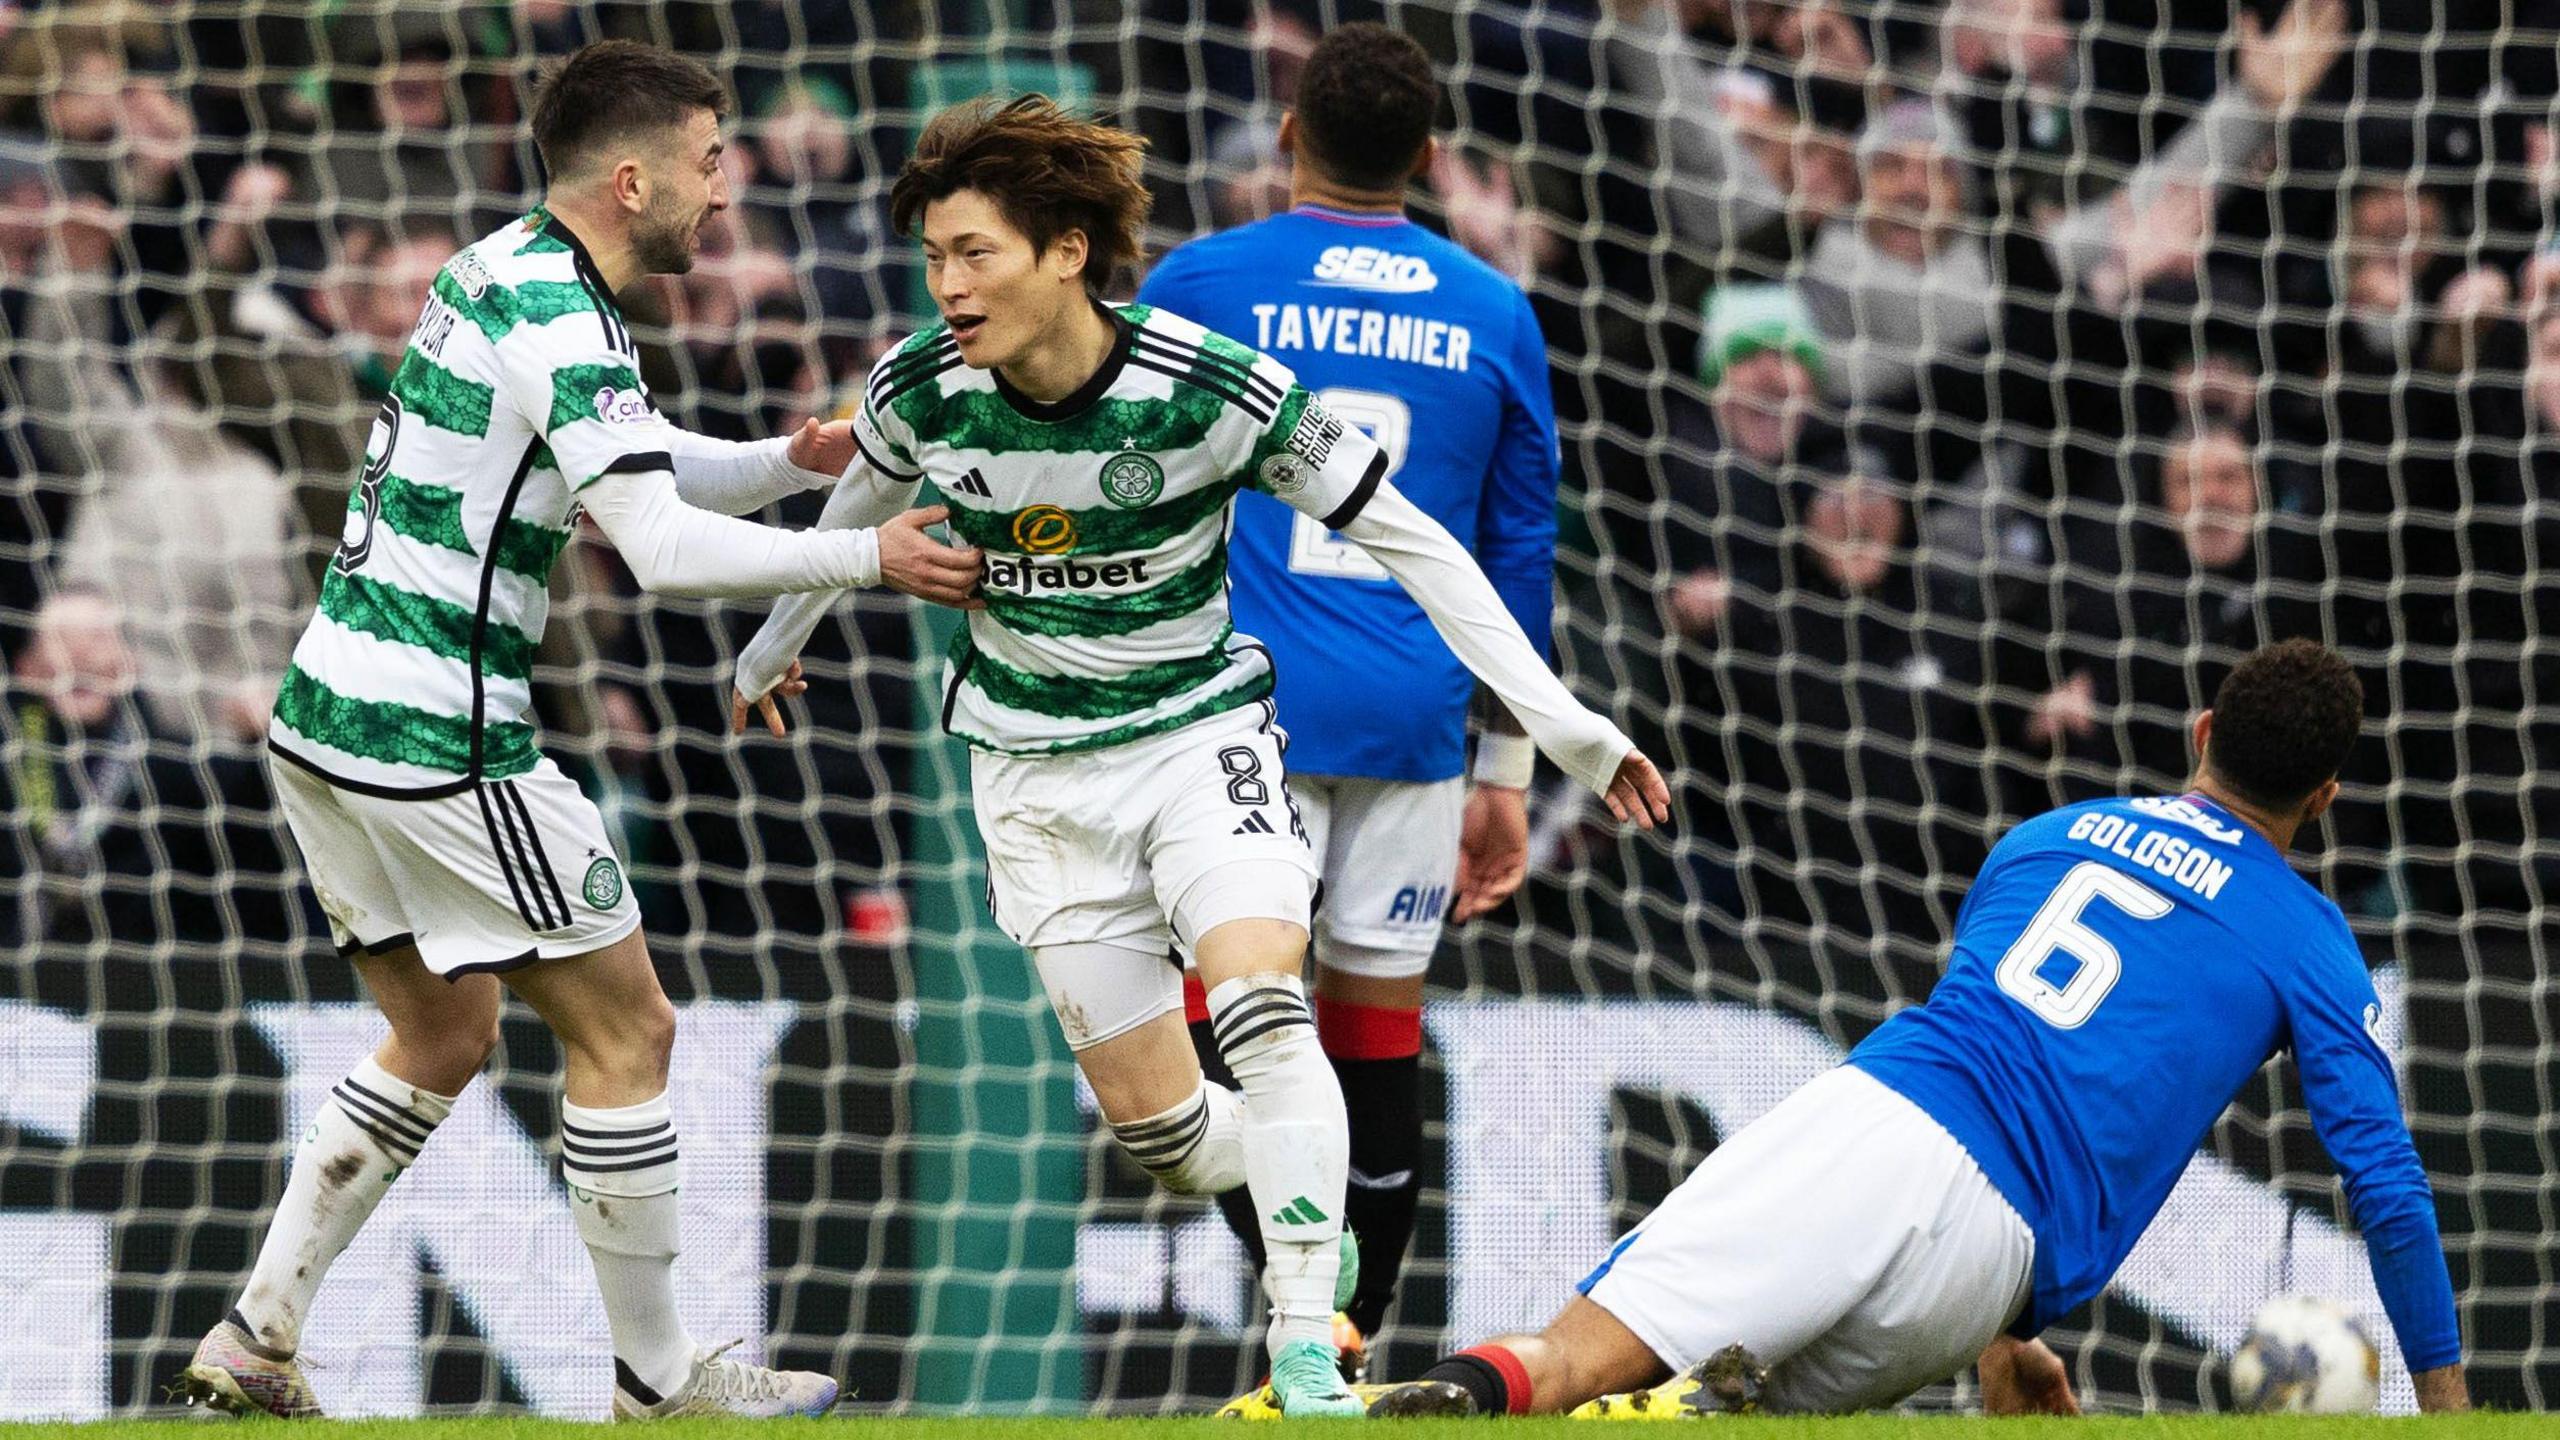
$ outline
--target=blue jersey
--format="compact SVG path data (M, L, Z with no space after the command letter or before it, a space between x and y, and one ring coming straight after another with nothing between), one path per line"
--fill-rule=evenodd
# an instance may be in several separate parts
M1391 482L1470 550L1532 642L1545 654L1549 641L1559 455L1543 339L1524 293L1460 247L1400 217L1308 207L1180 246L1155 265L1138 298L1245 342L1289 366L1335 415L1368 431L1388 454ZM1365 553L1274 499L1250 492L1237 496L1229 561L1235 626L1269 646L1276 667L1278 716L1290 734L1292 772L1409 781L1445 780L1464 770L1466 711L1475 684L1415 602Z
M2292 1049L2318 1136L2344 1177L2380 1293L2413 1373L2459 1359L2457 1322L2431 1194L2401 1113L2391 1063L2373 1034L2380 1014L2375 991L2339 909L2292 871L2269 840L2210 800L2195 796L2092 802L2021 823L1993 851L1963 906L1947 971L1925 1004L1896 1014L1848 1059L1931 1114L1963 1145L2034 1233L2034 1292L2015 1332L2031 1336L2104 1287L2159 1209L2217 1117L2268 1057Z

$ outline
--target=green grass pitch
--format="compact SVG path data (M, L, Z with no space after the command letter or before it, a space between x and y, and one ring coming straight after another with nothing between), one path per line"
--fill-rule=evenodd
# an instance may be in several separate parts
M1881 1415L1826 1418L1763 1417L1684 1422L1739 1427L1727 1440L2263 1440L2522 1440L2553 1435L2553 1419L2544 1415L2479 1414L2438 1418L2193 1416L1999 1420ZM1256 1432L1240 1422L1205 1419L1026 1419L1005 1417L914 1419L851 1417L781 1422L687 1420L660 1423L640 1431L653 1440L820 1440L1088 1440L1218 1440ZM513 1417L355 1422L310 1422L273 1430L277 1422L185 1417L172 1420L115 1420L82 1425L0 1425L0 1440L59 1436L66 1440L166 1440L202 1425L249 1424L251 1434L278 1440L584 1440L599 1433L591 1424ZM1594 1433L1585 1423L1544 1419L1368 1422L1386 1427L1382 1440L1555 1440ZM1296 1428L1332 1433L1354 1422L1307 1422Z

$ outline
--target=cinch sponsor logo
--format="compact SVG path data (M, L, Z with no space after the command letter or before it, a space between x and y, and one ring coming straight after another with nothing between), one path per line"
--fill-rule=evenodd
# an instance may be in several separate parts
M1438 279L1425 259L1370 246L1336 246L1327 247L1320 255L1313 271L1313 283L1336 288L1349 288L1389 294L1413 294L1434 291Z
M637 390L624 391L609 386L599 389L594 398L596 413L600 419L615 423L636 423L646 419L653 413L646 395Z
M1091 564L1071 560L1044 564L990 557L986 561L983 589L1028 594L1040 591L1091 590L1148 582L1144 559Z

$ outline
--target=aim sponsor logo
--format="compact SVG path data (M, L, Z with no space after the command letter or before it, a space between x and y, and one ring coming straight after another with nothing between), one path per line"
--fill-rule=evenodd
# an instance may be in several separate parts
M1345 288L1385 294L1418 294L1436 290L1438 279L1426 259L1370 246L1336 246L1322 250L1313 271L1312 283L1330 288Z

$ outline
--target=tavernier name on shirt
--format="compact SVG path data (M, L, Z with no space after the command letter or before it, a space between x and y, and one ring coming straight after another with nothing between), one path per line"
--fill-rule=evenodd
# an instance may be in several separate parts
M2216 899L2233 874L2233 866L2216 858L2201 844L2113 813L2091 812L2075 818L2066 836L2154 872L2206 900ZM2134 801L2136 806L2175 824L2191 827L2223 844L2239 844L2243 833L2183 799L2149 799Z
M1403 361L1456 372L1467 372L1474 342L1467 325L1383 312L1356 305L1309 305L1265 302L1250 307L1257 325L1256 348L1266 351L1329 351L1343 355ZM1314 284L1387 293L1418 293L1436 288L1437 280L1426 260L1370 246L1332 246L1323 251L1314 272Z

